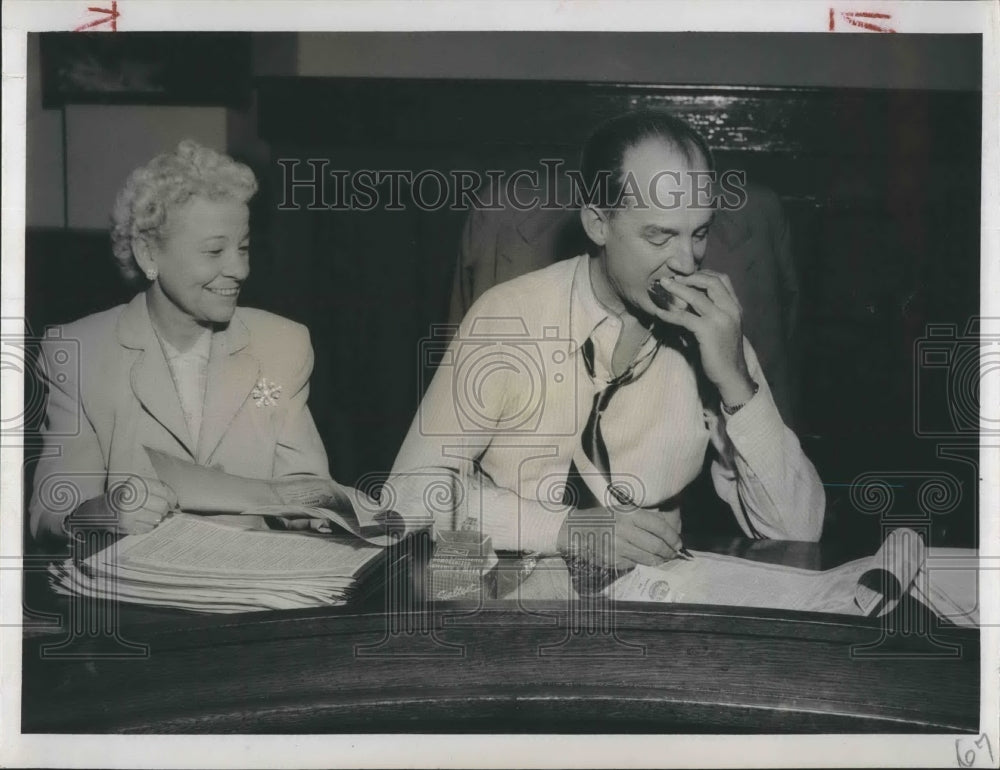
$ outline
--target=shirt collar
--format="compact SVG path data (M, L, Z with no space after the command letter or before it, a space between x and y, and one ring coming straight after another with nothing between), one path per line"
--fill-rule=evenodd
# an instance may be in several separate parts
M163 347L165 357L169 360L181 358L196 359L207 361L210 356L212 334L209 329L204 329L193 345L186 351L180 351L161 335L158 336Z
M590 338L597 327L613 318L614 314L599 301L594 291L590 276L590 257L584 254L579 260L574 276L570 305L570 333L574 346L576 351Z

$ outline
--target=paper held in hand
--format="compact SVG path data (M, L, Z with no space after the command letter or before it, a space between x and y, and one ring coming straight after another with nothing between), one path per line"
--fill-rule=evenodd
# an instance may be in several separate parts
M398 534L386 532L386 527L374 519L379 506L362 492L351 487L341 486L343 504L339 510L310 506L291 504L260 505L249 499L240 479L213 468L206 467L145 447L158 478L172 488L178 496L185 511L218 514L236 514L246 516L270 516L290 520L302 518L316 519L329 522L333 531L343 531L374 545L383 546L391 545L400 539Z
M960 626L978 626L978 555L974 549L926 548L916 532L905 528L892 531L874 557L856 560L827 571L813 571L758 562L706 552L695 552L697 558L691 561L675 560L659 567L639 566L607 588L608 595L622 601L644 601L753 607L872 616L881 616L893 610L906 592L926 605L942 619Z

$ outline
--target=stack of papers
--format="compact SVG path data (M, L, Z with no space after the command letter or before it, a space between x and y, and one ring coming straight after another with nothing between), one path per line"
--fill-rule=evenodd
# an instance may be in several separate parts
M377 558L385 550L353 537L243 529L213 522L207 517L175 514L147 534L127 536L102 551L79 561L70 560L50 566L50 581L58 593L215 613L304 608L346 604L359 582L383 562Z

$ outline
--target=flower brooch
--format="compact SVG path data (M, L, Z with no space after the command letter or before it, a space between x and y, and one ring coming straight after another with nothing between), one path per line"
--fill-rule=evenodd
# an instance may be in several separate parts
M265 406L275 406L282 390L282 386L276 384L262 377L257 382L251 392L251 396L255 401L258 408Z

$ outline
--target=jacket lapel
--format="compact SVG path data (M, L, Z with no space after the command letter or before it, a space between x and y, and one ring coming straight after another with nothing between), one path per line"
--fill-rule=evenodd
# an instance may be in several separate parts
M150 415L175 437L180 444L194 457L193 444L161 345L154 332L147 308L145 294L140 292L126 307L119 318L117 331L120 344L137 352L130 374L131 387L136 397Z
M260 376L260 362L246 349L249 342L249 331L238 315L234 315L227 329L213 335L211 356L209 363L206 394L197 455L199 463L207 464L234 418L248 398Z

